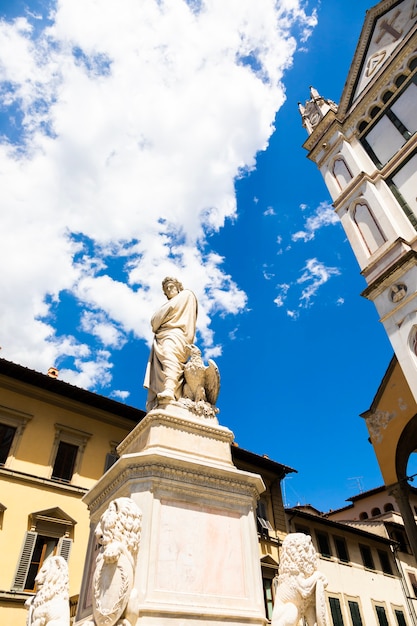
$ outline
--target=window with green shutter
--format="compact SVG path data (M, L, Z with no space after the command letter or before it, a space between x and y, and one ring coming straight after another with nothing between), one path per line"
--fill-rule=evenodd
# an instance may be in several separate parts
M407 626L403 610L395 609L394 613L395 613L396 618L398 626Z
M389 626L389 623L387 618L386 611L384 606L375 605L375 607L376 613L378 618L379 626Z
M348 603L349 608L351 616L353 626L363 626L362 618L361 617L360 610L358 602L349 600Z
M344 626L343 618L341 610L340 600L335 597L329 597L329 601L330 609L333 625L334 626Z

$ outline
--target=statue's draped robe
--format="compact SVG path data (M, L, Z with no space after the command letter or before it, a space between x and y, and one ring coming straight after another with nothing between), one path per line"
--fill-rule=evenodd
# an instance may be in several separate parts
M151 324L154 335L154 339L146 371L144 385L148 390L147 409L150 410L154 404L157 394L162 392L168 386L173 391L176 399L180 398L183 379L183 369L189 355L187 346L193 343L195 335L197 314L197 301L195 295L190 291L184 289L164 304L152 317Z

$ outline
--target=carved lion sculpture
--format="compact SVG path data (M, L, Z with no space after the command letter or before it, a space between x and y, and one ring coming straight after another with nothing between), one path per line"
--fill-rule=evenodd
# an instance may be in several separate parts
M291 533L283 540L281 558L272 619L272 626L297 626L302 617L309 626L326 626L327 621L324 589L327 584L326 577L317 570L318 560L317 554L309 536L302 533Z
M50 556L45 560L36 577L36 595L27 600L25 604L29 611L27 621L27 626L69 626L70 622L69 595L69 586L68 565L64 558L57 556Z
M93 622L87 622L85 626L115 626L134 626L138 618L138 603L137 592L134 586L134 577L137 555L140 543L142 513L133 500L129 498L123 497L111 502L101 518L95 532L97 538L101 546L96 561L96 566L93 579Z

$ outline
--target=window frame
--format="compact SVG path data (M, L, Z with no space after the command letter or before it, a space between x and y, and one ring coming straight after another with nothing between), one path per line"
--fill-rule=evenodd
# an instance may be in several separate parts
M346 539L344 537L335 535L334 537L333 535L333 540L335 547L336 555L339 561L344 564L349 564L350 562L350 557ZM347 559L342 558L338 547L338 542L342 543L344 547L344 549L346 553Z
M55 434L54 441L49 462L50 469L49 476L50 479L58 482L63 482L69 484L73 482L75 478L79 476L80 467L87 443L93 434L79 430L63 424L55 423ZM73 467L72 475L69 480L57 478L53 477L53 473L55 464L59 450L59 445L61 442L75 446L78 448Z
M32 419L33 415L19 411L0 405L0 423L16 429L4 463L0 465L0 468L8 468L12 465L24 431L29 421Z
M388 615L387 607L385 603L386 602L381 602L373 601L373 606L375 613L376 618L376 622L378 626L390 626L390 621ZM385 623L382 622L380 618L380 613L379 609L381 609L383 612Z
M362 613L360 599L359 597L346 597L348 612L350 620L352 626L364 626L363 614ZM352 607L354 604L357 609L359 617L359 621L355 621L352 612Z
M72 545L72 539L65 536L61 537L51 536L39 533L33 530L28 530L25 534L22 545L21 552L14 575L11 591L18 592L33 592L36 587L27 588L27 582L31 567L34 563L33 558L38 538L49 539L57 542L51 554L46 555L43 548L42 553L35 573L31 573L34 581L37 574L42 566L46 557L52 555L62 556L68 562Z
M329 616L331 620L333 626L345 626L345 620L342 608L343 604L342 597L337 594L329 594L327 598L328 600L328 608ZM333 610L333 606L337 609L339 613L337 616L338 619L335 620L335 616Z
M414 594L413 598L417 598L417 578L415 573L408 570L407 571L408 578L410 589L411 587L411 593Z
M406 618L407 613L406 612L405 608L403 606L391 604L391 609L395 619L396 626L408 626L408 621ZM401 621L398 617L398 613L402 614L402 623L399 622Z
M274 531L273 527L268 518L268 502L264 499L261 498L258 500L256 512L257 519L258 533L262 536L269 537L269 533Z
M382 108L379 109L373 119L367 123L360 132L359 140L362 146L365 150L378 169L382 169L395 155L395 153L384 163L381 162L366 137L374 130L384 117L392 123L393 127L397 129L398 133L404 140L402 147L412 138L417 131L409 130L398 116L393 109L396 103L405 93L409 87L413 84L417 86L417 73L414 72L409 79L404 77L403 82L398 85L398 92L387 100ZM404 81L408 84L403 85Z
M382 571L385 575L389 575L393 576L394 574L394 569L393 569L390 557L390 553L388 551L380 549L377 549L377 552ZM386 559L385 563L389 566L387 567L389 568L385 569L384 564L384 560Z
M28 529L25 534L23 539L22 546L12 583L11 590L15 592L29 592L34 590L27 588L27 581L30 568L33 563L33 556L38 538L50 539L51 541L56 543L53 553L62 557L68 562L70 555L73 540L74 528L76 521L68 516L65 512L58 508L35 512L29 515L28 524ZM43 554L43 558L41 558L33 578L35 578L37 573L45 560L45 554Z
M324 531L320 530L315 530L317 545L319 549L319 553L323 558L330 559L332 558L332 549L330 541L330 537L328 533ZM328 551L323 552L320 537L327 543Z
M106 473L117 461L120 457L120 456L117 452L117 447L120 443L115 441L110 441L110 451L106 454L103 473Z
M372 554L372 550L370 546L365 544L359 544L359 547L363 564L364 568L370 570L375 571L375 562ZM372 563L372 567L366 563L367 559L365 556L366 553L368 553L370 558L370 562Z

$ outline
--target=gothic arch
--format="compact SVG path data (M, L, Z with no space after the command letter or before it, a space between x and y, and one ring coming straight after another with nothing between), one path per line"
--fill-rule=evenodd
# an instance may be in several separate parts
M351 208L351 216L360 235L361 240L369 255L371 255L386 242L386 238L375 219L372 211L365 199L362 198L355 201Z
M348 184L352 180L353 176L343 156L337 155L334 160L331 169L331 171L340 189L343 190Z

